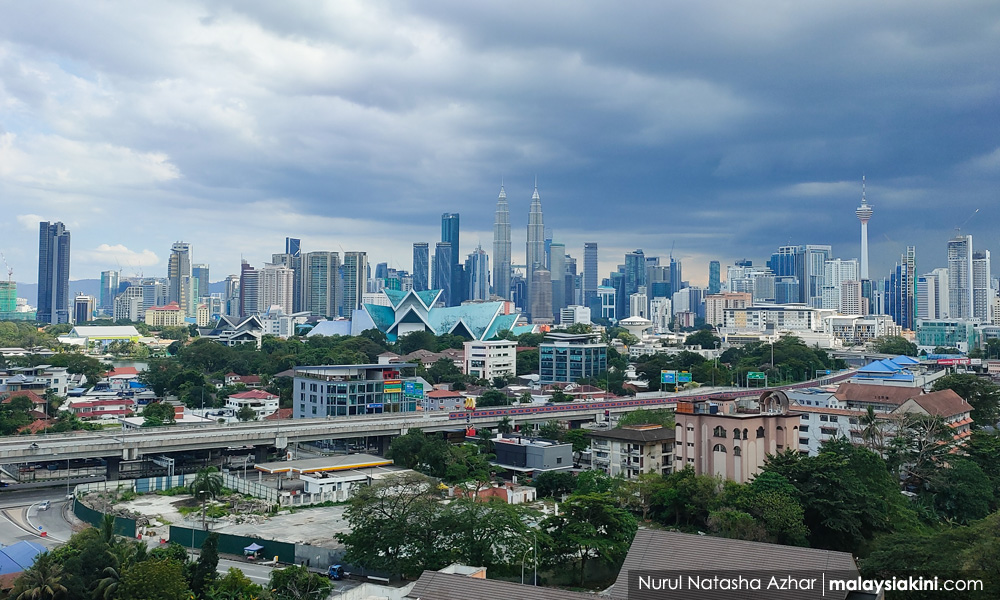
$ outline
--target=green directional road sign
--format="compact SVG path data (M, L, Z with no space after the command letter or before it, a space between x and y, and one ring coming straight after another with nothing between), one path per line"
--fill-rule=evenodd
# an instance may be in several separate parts
M677 372L672 370L661 370L661 384L676 384L677 380Z
M765 380L766 376L764 372L747 372L747 380Z
M691 383L692 379L691 373L687 371L681 371L678 376L678 383Z

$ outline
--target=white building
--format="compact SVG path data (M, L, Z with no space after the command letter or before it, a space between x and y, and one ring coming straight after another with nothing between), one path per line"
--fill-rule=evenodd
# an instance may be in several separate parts
M821 290L822 308L836 310L844 314L844 310L842 302L842 283L848 281L859 281L858 270L858 264L856 260L843 260L838 258L825 261L824 266L824 284ZM850 314L857 314L857 310Z
M258 310L261 312L275 305L280 306L284 312L289 313L293 312L294 284L294 270L283 265L265 264L263 268L258 271Z
M653 329L654 333L659 334L670 332L670 325L672 313L672 304L670 299L666 298L653 298L650 302L650 314L649 319L653 324Z
M587 307L576 305L572 305L560 310L560 323L563 325L568 325L580 323L585 324L591 324L591 309Z
M512 377L516 375L516 367L517 341L496 340L494 341L468 341L464 343L464 373L482 379L491 380L496 377Z
M279 409L279 397L266 391L257 389L230 395L226 402L226 408L232 410L236 416L243 407L250 407L255 413L255 420L261 420L274 413Z
M764 305L735 309L724 309L724 328L729 332L762 331L769 329L784 331L822 331L821 310L803 305Z
M864 316L852 315L844 316L827 316L823 318L823 332L841 340L847 345L863 344L884 336L897 336L901 334L902 328L894 323L891 316L885 315L868 315Z
M259 317L262 328L262 335L273 335L281 338L286 339L295 335L295 329L296 325L305 323L310 313L307 311L291 314L286 314L280 306L274 305Z

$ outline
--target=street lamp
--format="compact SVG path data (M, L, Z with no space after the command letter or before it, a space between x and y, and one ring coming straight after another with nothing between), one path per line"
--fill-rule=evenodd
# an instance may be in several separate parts
M715 387L715 379L718 363L718 351L720 344L717 340L714 343L715 347L714 364L712 376L712 386Z

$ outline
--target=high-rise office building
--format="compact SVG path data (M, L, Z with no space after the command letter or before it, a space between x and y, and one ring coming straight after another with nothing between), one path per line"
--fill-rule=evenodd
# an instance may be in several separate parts
M240 317L240 275L231 274L226 277L225 282L225 289L223 295L223 311L226 316L233 317Z
M939 268L921 276L917 279L917 318L927 320L939 320L949 318L949 286L948 272L947 268Z
M481 301L488 300L490 292L489 277L489 259L487 254L480 245L474 252L469 255L465 263L464 273L468 282L466 297L468 300Z
M435 245L435 250L434 259L432 267L433 274L432 281L433 288L443 290L440 299L446 307L452 305L452 286L454 279L452 255L453 249L450 243L444 242L440 242Z
M272 254L272 264L282 265L291 269L293 273L293 300L292 311L297 312L304 310L303 305L304 301L303 296L303 280L304 276L303 267L303 258L300 239L296 238L286 237L285 242L285 249L284 253L277 254Z
M509 208L505 191L503 185L501 185L496 208L493 237L493 294L504 299L510 299L510 285L512 264L511 249L511 232Z
M544 224L542 208L536 182L531 200L528 217L526 251L526 278L529 310L533 303L532 296L533 292L532 285L534 281L532 274L535 268L543 268L545 264L544 241Z
M192 245L184 242L177 242L172 245L168 265L168 273L169 291L168 301L177 303L185 315L194 315L194 288L192 254Z
M973 269L972 284L973 318L978 319L980 323L987 324L993 323L993 298L997 295L991 284L991 256L989 250L974 251L972 259Z
M239 317L244 318L257 314L259 303L259 284L258 271L251 266L245 259L241 264L241 270L239 284Z
M429 244L426 242L418 242L413 244L413 256L412 267L413 289L416 291L424 291L429 289Z
M716 260L712 260L709 264L709 270L708 293L711 294L718 294L721 289L721 267L720 262Z
M285 253L290 255L294 257L301 257L301 240L297 238L286 237L285 244Z
M596 242L588 242L584 244L584 264L582 294L583 294L583 305L590 306L592 299L596 296L598 284L598 271L599 267L598 254L598 246Z
M973 248L971 235L958 235L947 243L948 270L949 318L954 319L971 319L973 315L973 296L972 292L973 272Z
M625 254L624 270L625 280L625 285L624 294L627 296L638 292L639 287L646 286L646 257L641 249L636 250ZM624 316L631 316L627 312Z
M292 269L282 264L265 264L263 268L259 270L258 279L258 312L262 314L266 312L273 306L279 306L284 313L289 314L293 313L294 278L294 273Z
M39 322L57 324L70 322L70 305L71 301L69 289L70 253L70 233L61 222L40 222L38 272L38 294L36 318Z
M912 330L915 328L916 302L915 247L908 246L900 261L883 285L883 306L885 313L890 315L896 324L903 328Z
M351 318L354 311L360 308L363 295L366 290L368 274L367 252L345 252L341 269L342 277L342 300L341 317Z
M865 179L863 175L862 184L862 204L857 208L855 213L861 224L861 247L860 270L860 277L863 281L869 279L868 242L868 233L867 229L868 223L873 214L873 208L867 204L865 192Z
M101 283L99 303L98 307L103 314L109 316L113 313L114 299L119 290L119 271L108 270L101 273Z
M670 279L671 289L674 294L678 291L684 288L684 284L682 276L682 268L681 261L677 260L671 255L669 259L670 265Z
M552 299L552 289L550 273L547 269L541 268L537 268L532 272L533 280L531 286L532 291L531 322L535 324L550 324L553 322Z
M209 265L205 264L196 264L192 266L193 297L195 304L198 304L201 298L210 296L210 272Z
M562 308L568 306L571 302L567 301L565 287L566 262L565 257L565 244L553 242L549 244L550 259L550 278L552 286L551 306L553 314L558 315Z
M798 279L799 285L799 297L796 302L806 304L818 308L822 306L822 289L824 284L825 268L826 261L830 259L832 248L828 245L801 245L779 247L777 252L771 255L768 265L776 277L794 277Z
M442 218L442 225L441 242L450 244L451 252L451 264L450 269L451 279L449 292L446 302L446 306L457 306L464 298L464 281L463 276L464 270L460 269L461 262L460 255L460 215L456 213L443 213Z
M96 309L97 299L89 295L81 294L76 296L74 301L73 322L76 324L83 324L93 320L93 316Z
M821 308L836 310L842 314L859 314L857 310L848 312L844 310L842 288L843 283L849 281L859 281L858 272L858 262L854 260L845 260L837 258L825 261L824 284L821 293Z

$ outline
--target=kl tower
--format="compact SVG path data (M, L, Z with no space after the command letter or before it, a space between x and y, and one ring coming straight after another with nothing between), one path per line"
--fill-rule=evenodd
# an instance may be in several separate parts
M856 215L861 223L861 234L860 279L864 281L869 279L868 242L868 222L874 213L872 207L867 204L865 193L865 178L863 175L862 184L862 202L856 211Z

